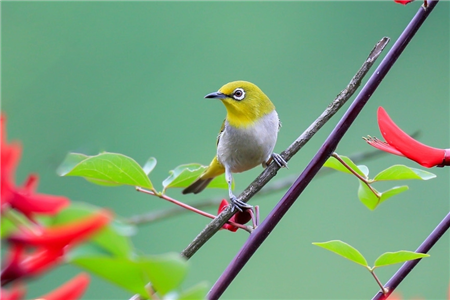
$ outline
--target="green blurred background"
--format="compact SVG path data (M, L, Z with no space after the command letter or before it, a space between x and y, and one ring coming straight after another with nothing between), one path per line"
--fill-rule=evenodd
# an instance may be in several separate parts
M283 123L276 149L280 153L315 119L347 84L378 40L385 36L392 38L388 50L419 8L420 0L404 7L391 1L368 2L298 2L1 2L2 33L2 109L7 115L9 140L19 139L25 148L16 179L21 183L30 171L40 174L39 192L68 196L74 201L82 201L110 208L123 217L172 207L170 203L135 192L132 187L107 188L93 185L79 178L59 178L54 172L68 151L75 151L93 155L101 151L119 152L134 158L142 165L151 156L158 158L158 165L150 176L156 187L176 165L192 162L207 164L215 153L215 139L226 111L220 102L202 98L230 81L243 79L256 83L273 101ZM372 262L381 252L415 249L449 210L449 173L446 168L431 170L439 177L428 182L408 181L410 189L371 212L357 200L357 181L349 175L333 174L314 180L225 293L223 299L369 299L378 291L377 285L363 268L310 244L340 238L356 247ZM337 150L342 155L371 150L360 137L367 135L380 136L376 121L376 108L382 105L400 127L409 133L420 129L422 142L441 148L449 147L449 3L441 1L407 48L342 141ZM189 213L140 228L132 240L137 248L147 255L182 251L209 221L202 217ZM446 235L399 288L404 298L446 299L449 280L449 240ZM191 268L184 286L189 287L201 281L213 284L249 236L246 232L219 231L191 260ZM277 179L301 172L343 114L342 109L289 164L289 170L279 171ZM80 272L74 266L64 266L30 283L28 297L38 297ZM83 299L128 299L130 294L95 277ZM386 167L398 163L420 167L407 159L386 155L367 163L373 176ZM179 190L170 190L169 195L189 203L212 197L226 197L226 190L211 190L197 196L182 196ZM280 191L251 202L260 205L262 217L266 216L285 192ZM243 190L262 170L258 168L235 176L237 192ZM384 282L398 269L398 265L378 270L380 281Z

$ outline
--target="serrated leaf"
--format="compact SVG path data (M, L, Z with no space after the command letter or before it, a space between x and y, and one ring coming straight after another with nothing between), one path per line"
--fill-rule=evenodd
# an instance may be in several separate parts
M381 203L393 196L401 193L408 190L409 189L408 186L404 185L406 186L397 186L390 189L382 193L381 194L380 200L379 202Z
M326 167L330 168L346 173L351 174L353 173L349 170L343 165L337 159L333 157L331 157L325 162L324 167ZM344 156L340 156L340 157L350 168L363 177L366 178L366 176L348 157Z
M207 167L200 164L194 163L177 166L174 170L169 171L169 176L164 180L162 184L164 189L177 187L180 188L185 188L191 184L205 171ZM229 187L228 186L226 181L224 175L220 175L213 179L207 188L221 188L225 189Z
M400 250L402 251L392 252L388 252L384 253L377 258L374 264L374 268L379 267L395 264L417 259L427 257L430 255L421 253L417 253L410 251Z
M155 167L157 163L157 162L156 158L152 157L150 157L144 165L143 169L146 175L149 175L151 172Z
M70 261L70 262L95 274L100 277L117 285L133 293L137 293L146 299L150 297L145 287L148 281L141 267L137 263L126 258L114 258L102 256L92 256L90 257L78 257Z
M334 240L330 241L321 243L312 243L317 246L318 246L335 253L351 261L363 266L367 268L369 268L369 267L366 260L362 254L357 250L353 247L346 243L339 240Z
M129 185L152 189L153 185L143 170L136 161L124 155L115 153L106 153L106 152L95 156L91 156L86 158L77 164L71 169L67 167L77 159L81 159L79 155L74 156L70 160L66 159L63 163L64 167L60 168L60 176L78 176L83 177L92 182L97 184L110 185Z
M380 201L379 197L373 193L373 192L365 183L360 180L358 180L359 184L358 193L358 197L363 204L368 208L371 210L373 210L379 205Z
M197 300L206 299L206 297L208 290L208 285L206 282L202 282L183 292L179 295L178 300Z
M418 169L412 168L402 165L394 165L382 171L375 176L374 181L391 180L408 180L415 179L424 180L428 180L436 177L436 175L432 173Z
M152 284L152 285L160 294L164 295L180 286L186 275L188 266L188 262L178 254L173 253L171 254L167 254L156 256L147 256L139 261L139 265L140 265Z

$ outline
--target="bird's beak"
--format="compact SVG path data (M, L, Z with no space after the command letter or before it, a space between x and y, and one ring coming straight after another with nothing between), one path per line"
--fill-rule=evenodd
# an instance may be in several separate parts
M215 92L208 94L203 98L216 98L223 99L227 97L226 95L220 92Z

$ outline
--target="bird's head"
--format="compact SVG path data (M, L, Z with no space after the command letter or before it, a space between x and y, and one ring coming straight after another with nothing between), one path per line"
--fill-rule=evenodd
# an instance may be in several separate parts
M220 99L224 104L227 110L227 119L230 125L237 127L245 127L250 125L265 115L273 111L275 108L270 100L261 90L261 89L254 84L246 81L235 81L226 84L223 86L216 92L211 93L205 96L205 98L211 98Z

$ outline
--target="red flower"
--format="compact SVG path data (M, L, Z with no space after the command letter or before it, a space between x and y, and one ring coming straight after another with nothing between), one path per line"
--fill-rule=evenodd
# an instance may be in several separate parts
M81 297L84 293L89 284L90 278L86 273L81 273L69 281L64 284L53 291L45 295L40 297L39 299L52 300L75 300Z
M7 239L13 246L4 268L0 276L2 285L6 284L19 278L33 276L58 264L62 260L67 249L81 242L91 236L104 226L110 221L111 217L110 213L104 211L100 211L81 220L62 225L49 228L45 228L37 234L25 229L18 233L13 234ZM25 251L27 247L37 248L31 254Z
M251 220L251 214L247 211L249 210L246 210L242 212L238 212L230 218L229 222L230 221L240 224L244 224ZM224 198L219 205L218 214L220 214L229 204ZM234 226L230 224L225 224L221 227L230 231L235 232L238 230L238 227Z
M0 294L0 299L5 300L19 300L24 298L25 292L26 292L24 287L21 285L17 285L12 287L12 289L8 291L4 289L1 289Z
M423 144L417 141L408 135L397 126L382 107L379 107L378 112L378 123L380 131L386 142L370 137L366 139L368 144L380 150L393 154L406 157L418 163L423 166L428 168L436 166L441 167L446 165L450 165L450 149L444 149L434 148Z
M415 1L413 0L394 0L395 3L399 3L400 4L405 5L409 3Z
M43 247L47 249L60 249L70 244L72 245L81 241L87 238L107 224L108 224L111 219L111 215L106 211L98 211L96 213L77 221L62 225L43 229L41 233L38 234L34 234L28 230L24 230L18 233L12 234L8 239L8 241L14 244L19 244L37 247Z
M394 0L395 3L398 3L403 5L410 4L408 3L415 1L413 0ZM423 7L426 9L428 7L428 3L427 0L424 0Z
M1 189L1 203L3 204L8 198L10 191L14 189L14 179L15 171L19 162L22 150L21 143L15 142L8 144L6 140L6 130L4 124L6 121L5 117L2 113L0 116L0 122L1 146L1 157L0 161L1 165L0 173Z
M69 205L69 199L65 197L35 193L37 185L38 179L37 175L30 175L23 187L16 187L14 179L14 175L21 155L21 145L16 142L8 144L6 140L5 118L2 114L0 117L1 135L1 176L0 180L1 184L1 200L2 210L7 205L21 212L31 219L34 213L54 215L63 208Z

